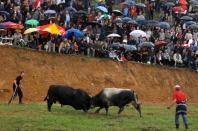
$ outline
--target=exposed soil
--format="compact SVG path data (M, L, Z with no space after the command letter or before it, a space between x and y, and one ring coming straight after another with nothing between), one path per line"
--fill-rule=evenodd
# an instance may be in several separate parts
M13 81L20 71L24 70L26 73L23 82L23 89L25 101L32 102L41 102L46 95L49 85L54 84L64 84L83 89L92 95L95 94L101 90L106 87L114 87L131 88L137 92L142 103L152 103L167 102L171 100L173 88L175 84L180 84L184 89L188 95L190 103L198 103L198 73L187 69L178 69L133 63L134 62L125 62L123 63L105 59L101 59L89 58L77 56L73 56L54 54L50 54L45 52L41 52L24 49L17 49L9 47L5 47L1 46L0 49L0 58L1 56L0 65L0 89L7 89L12 90L12 85ZM8 101L11 95L12 91L8 92L0 92L0 101Z

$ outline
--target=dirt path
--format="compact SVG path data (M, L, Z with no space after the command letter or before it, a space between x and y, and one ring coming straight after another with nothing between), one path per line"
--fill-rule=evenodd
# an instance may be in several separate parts
M42 101L46 94L49 84L65 84L73 86L82 88L88 92L93 95L100 91L103 87L125 87L133 89L138 92L141 102L150 103L166 102L171 99L171 93L175 84L179 83L184 88L188 95L190 103L198 103L198 73L193 71L185 70L178 70L146 65L129 62L122 63L104 59L97 59L74 56L69 56L54 54L50 54L43 52L19 49L16 49L8 47L0 47L0 54L1 58L0 63L0 89L12 89L12 83L16 76L18 72L24 70L26 73L23 83L23 88L25 100L31 102L38 101L36 102ZM11 95L11 91L10 93L0 93L0 101L7 101Z

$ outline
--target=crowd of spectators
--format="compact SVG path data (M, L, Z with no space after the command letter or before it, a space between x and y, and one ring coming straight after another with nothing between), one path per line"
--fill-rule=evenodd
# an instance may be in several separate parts
M145 0L139 5L137 1L127 0L126 1L120 0L102 0L97 1L85 0L7 0L5 1L1 1L0 10L8 12L10 16L6 18L6 16L0 16L1 22L9 21L25 25L25 21L31 19L35 19L39 21L40 25L43 25L51 23L55 23L63 27L67 30L71 28L77 29L83 32L83 37L77 37L73 34L67 37L38 32L24 35L22 30L17 30L7 29L0 32L1 37L8 37L13 38L13 45L18 45L40 50L45 50L48 52L55 52L69 54L84 55L94 57L109 58L120 61L132 60L143 63L152 64L167 65L177 67L187 67L198 71L198 24L197 26L198 14L196 8L190 1L186 1L186 10L176 12L172 8L175 6L179 6L181 1L175 1ZM135 37L129 33L135 30L141 30L145 32L147 36ZM108 9L108 13L97 9L98 6L103 6ZM44 13L47 10L53 10L57 13L48 15ZM165 22L170 24L164 27L159 25L160 22ZM110 34L116 34L121 37L106 37ZM180 19L184 16L189 16L185 19ZM113 9L119 9L121 13L118 12ZM166 3L172 3L175 5L169 5ZM126 47L121 45L129 45L127 49ZM26 24L26 29L29 28Z

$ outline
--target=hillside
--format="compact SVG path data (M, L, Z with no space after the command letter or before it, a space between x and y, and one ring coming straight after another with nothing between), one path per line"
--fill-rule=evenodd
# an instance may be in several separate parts
M127 87L133 89L138 92L140 99L142 103L151 103L166 102L171 99L171 94L174 86L177 82L184 88L188 95L190 103L198 103L198 72L192 71L185 69L171 69L164 67L153 66L128 62L123 63L110 60L89 58L84 57L53 54L48 53L22 49L17 49L9 47L0 47L0 58L1 56L0 65L0 89L7 89L12 90L12 83L18 73L23 70L26 72L25 77L23 81L23 85L24 97L26 101L33 102L41 102L46 95L49 84L66 84L74 87L78 87L83 89L93 95L100 91L103 87ZM0 102L7 101L11 95L11 92L7 93L0 93Z

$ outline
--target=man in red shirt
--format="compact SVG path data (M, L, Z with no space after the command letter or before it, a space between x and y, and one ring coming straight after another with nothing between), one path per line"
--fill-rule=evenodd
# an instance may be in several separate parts
M179 116L182 115L182 116L184 123L186 129L188 129L188 125L187 114L187 107L186 103L187 99L185 93L182 91L180 86L178 84L177 86L176 84L175 89L173 96L173 102L170 104L171 105L166 108L170 109L176 102L176 110L175 119L175 123L177 130L179 127Z

